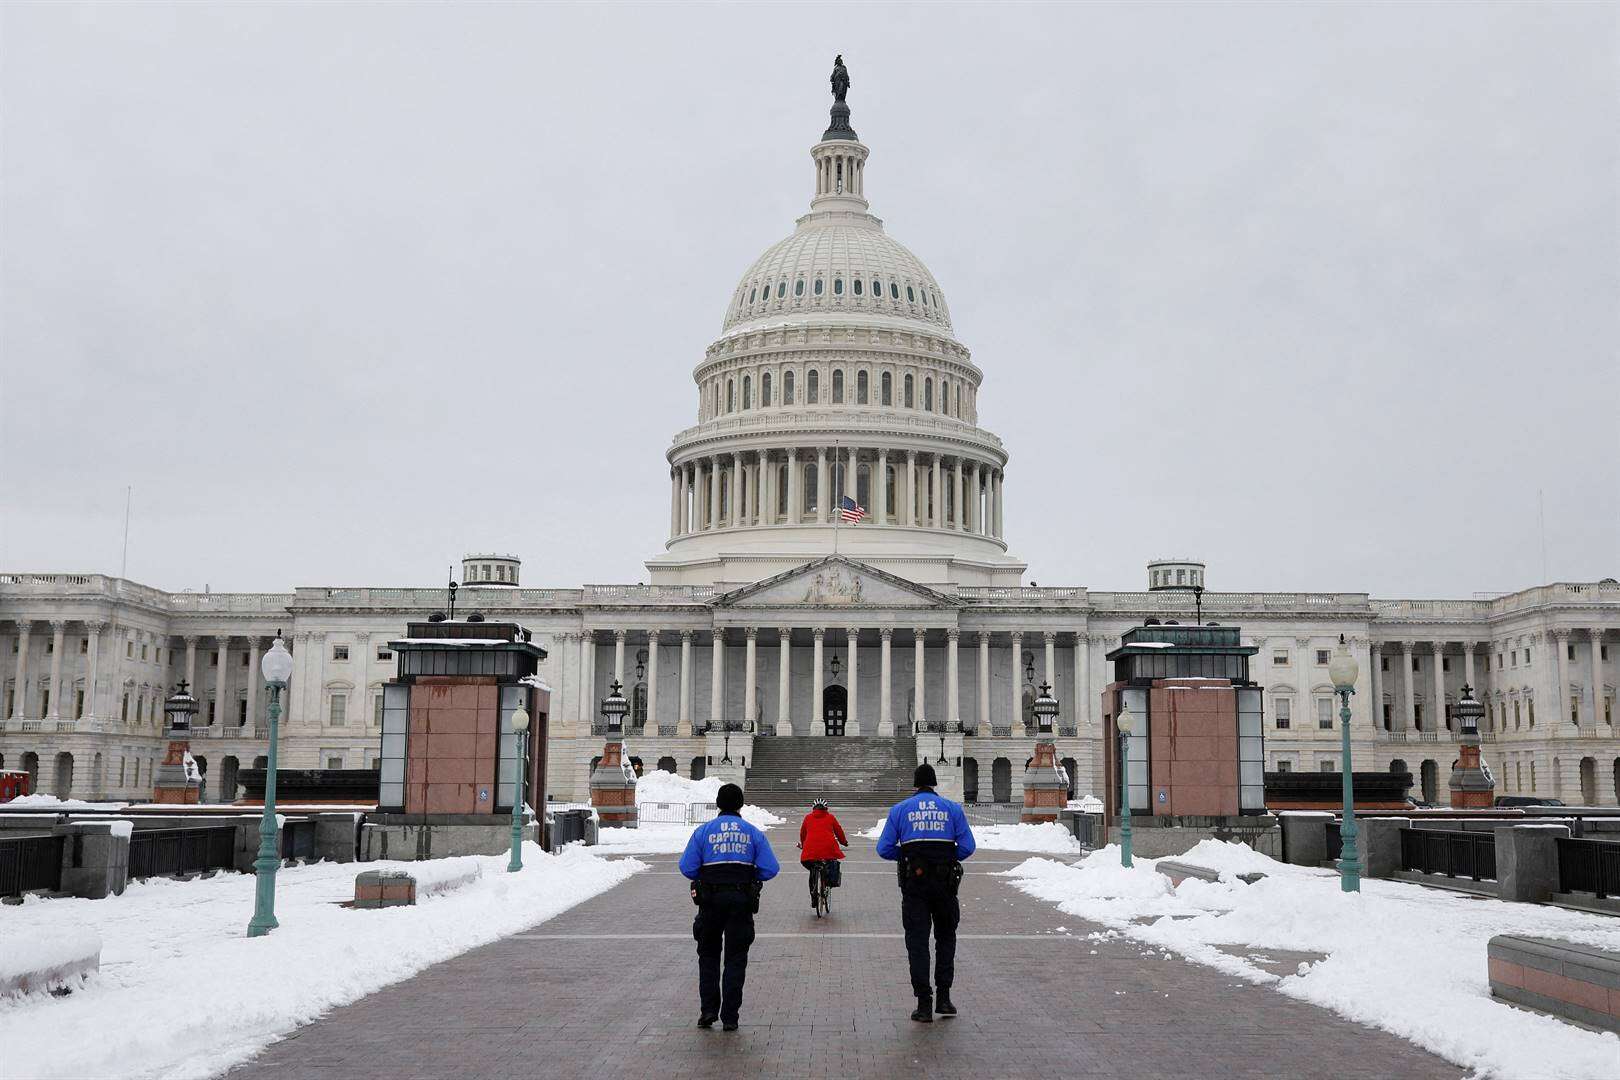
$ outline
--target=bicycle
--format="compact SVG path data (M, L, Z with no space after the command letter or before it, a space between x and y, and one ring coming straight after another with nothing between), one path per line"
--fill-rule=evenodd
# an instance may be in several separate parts
M826 874L826 861L817 861L810 870L810 886L815 905L816 917L819 919L830 915L831 899L831 886L827 885Z

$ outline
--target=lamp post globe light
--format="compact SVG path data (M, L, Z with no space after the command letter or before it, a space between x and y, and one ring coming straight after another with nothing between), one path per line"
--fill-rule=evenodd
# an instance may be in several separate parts
M508 872L516 872L522 869L521 849L522 837L522 815L524 800L526 749L526 737L530 722L528 711L520 705L511 715L511 724L515 738L514 777L514 786L511 831L511 845Z
M279 635L263 658L261 670L269 691L269 744L267 753L264 802L260 828L260 847L254 864L256 875L256 895L255 910L247 931L249 937L264 936L279 925L274 913L274 894L277 872L280 862L275 804L276 793L278 724L280 713L280 693L286 687L293 670L293 658Z
M1044 681L1039 688L1039 692L1032 706L1037 726L1038 737L1048 738L1052 735L1055 720L1059 711L1059 702L1050 694L1051 686Z
M1330 660L1329 677L1335 692L1340 697L1341 767L1343 808L1340 835L1340 855L1338 860L1342 892L1359 892L1361 869L1357 844L1358 834L1354 813L1353 770L1350 727L1351 723L1350 697L1355 691L1354 687L1360 669L1341 635L1339 644Z
M1120 743L1121 825L1121 860L1123 867L1133 867L1132 852L1131 814L1129 791L1129 740L1135 725L1134 718L1127 705L1123 705L1114 722Z

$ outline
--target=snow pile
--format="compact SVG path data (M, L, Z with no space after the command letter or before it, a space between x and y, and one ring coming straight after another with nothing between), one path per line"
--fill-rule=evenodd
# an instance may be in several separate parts
M64 811L105 810L122 810L129 804L121 802L97 803L78 800L64 800L52 795L44 794L32 794L18 797L0 804L0 811L7 809L48 809Z
M0 986L16 985L21 978L57 969L70 968L100 952L102 945L100 936L92 929L80 927L66 927L57 933L13 940L7 934L4 949L0 949Z
M477 882L411 906L362 911L338 906L353 895L353 878L361 869L400 869L426 878L439 870L435 863L313 864L279 871L276 910L280 927L265 938L249 939L244 934L254 906L255 877L231 873L189 882L159 879L131 884L122 896L102 900L29 898L0 915L0 956L9 956L25 942L60 941L75 933L94 932L102 938L102 972L66 999L37 994L0 1004L0 1047L4 1047L5 1074L35 1077L205 1077L220 1073L301 1024L444 960L550 918L646 868L635 860L604 860L579 847L552 856L526 843L521 873L505 873L506 854L445 861L483 864ZM175 1008L176 993L205 984L206 1008Z
M1565 939L1620 951L1620 919L1542 906L1511 903L1392 881L1364 880L1361 894L1343 894L1334 871L1280 864L1242 845L1206 839L1178 860L1221 870L1224 879L1216 884L1190 879L1173 888L1151 859L1138 859L1130 870L1119 866L1119 847L1112 845L1070 865L1036 857L1005 873L1019 889L1123 935L1260 984L1410 1040L1482 1076L1610 1080L1620 1074L1620 1036L1582 1029L1547 1016L1516 1009L1489 997L1486 949L1492 935L1510 933ZM1220 945L1323 953L1325 958L1285 977L1275 976L1253 962L1217 949ZM1269 876L1251 886L1236 882L1235 874L1257 870Z
M636 829L616 828L598 829L598 843L593 850L606 855L633 854L677 854L683 852L690 837L697 826L693 825L654 822L641 824Z
M694 780L662 770L652 770L638 779L636 789L636 801L661 803L714 804L723 782L718 776ZM760 807L749 804L743 807L742 817L761 828L784 823L784 819Z
M972 831L979 849L1058 854L1081 854L1085 850L1068 829L1054 822L1037 824L1023 823L973 826Z

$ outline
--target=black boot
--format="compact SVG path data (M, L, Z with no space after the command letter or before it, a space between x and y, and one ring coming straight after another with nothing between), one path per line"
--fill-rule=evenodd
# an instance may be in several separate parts
M941 1016L957 1016L957 1009L951 1001L948 989L941 988L937 990L935 1002L935 1011Z
M712 1028L718 1018L715 1014L702 1013L698 1021L698 1027L705 1029Z
M931 994L918 995L917 1002L917 1007L910 1016L912 1020L924 1023L931 1023L933 1019L933 1000Z
M733 1032L738 1030L739 1024L738 1020L728 1020L722 1022L722 1031Z

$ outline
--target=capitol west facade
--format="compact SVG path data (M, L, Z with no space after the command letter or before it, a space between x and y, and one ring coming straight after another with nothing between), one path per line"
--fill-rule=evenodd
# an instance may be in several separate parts
M515 556L468 556L458 610L522 621L548 654L540 672L553 689L548 766L550 792L559 799L585 798L599 702L617 677L634 703L628 753L686 776L712 768L717 733L733 733L738 760L773 736L910 739L921 725L960 730L961 779L969 798L1017 800L1035 737L1026 729L1035 688L1048 681L1060 703L1058 747L1078 792L1094 791L1103 773L1099 692L1111 679L1103 656L1148 619L1234 623L1258 650L1250 675L1264 686L1267 768L1304 771L1341 768L1327 657L1342 636L1362 660L1353 716L1354 768L1411 770L1420 796L1443 802L1456 746L1445 712L1466 682L1488 707L1481 738L1501 794L1532 794L1610 806L1620 801L1620 742L1614 731L1620 584L1559 582L1484 600L1379 600L1362 593L1221 593L1194 560L1154 561L1142 592L1028 586L1005 541L1007 449L976 421L983 373L954 333L943 290L924 264L888 234L867 203L867 147L858 140L840 100L825 135L813 147L810 210L745 272L728 299L721 333L695 369L697 423L676 435L669 450L668 540L643 585L525 588ZM202 702L192 750L205 767L210 798L231 797L238 769L263 763L268 731L259 657L279 629L296 659L281 730L283 768L364 768L378 761L381 684L395 673L388 646L408 620L446 608L444 589L311 587L286 594L169 593L97 573L0 574L0 767L34 771L37 791L82 798L148 798L163 750L161 700L184 677ZM858 525L841 522L844 499L866 511Z

